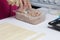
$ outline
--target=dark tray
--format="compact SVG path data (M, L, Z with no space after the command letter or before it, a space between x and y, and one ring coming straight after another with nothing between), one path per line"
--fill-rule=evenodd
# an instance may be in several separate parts
M49 25L49 28L59 31L60 31L60 22L60 18L58 18L48 23L50 26L51 24L51 28ZM57 25L58 23L59 25Z

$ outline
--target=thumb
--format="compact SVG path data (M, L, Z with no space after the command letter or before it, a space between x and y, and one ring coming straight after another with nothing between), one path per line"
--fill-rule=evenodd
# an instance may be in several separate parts
M16 0L16 6L19 6L19 0Z

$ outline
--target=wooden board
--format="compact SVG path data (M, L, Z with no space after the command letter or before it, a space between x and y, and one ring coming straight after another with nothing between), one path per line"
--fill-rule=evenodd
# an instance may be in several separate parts
M36 32L31 31L17 26L9 23L4 23L0 24L0 40L24 40L28 37L34 35Z

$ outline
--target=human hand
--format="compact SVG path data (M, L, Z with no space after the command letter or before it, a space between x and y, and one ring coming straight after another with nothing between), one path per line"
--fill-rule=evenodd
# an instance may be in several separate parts
M30 0L7 0L10 6L11 4L12 6L15 5L19 7L18 10L18 11L22 12L26 10L27 9L31 9L31 5L29 1Z
M28 9L30 10L32 8L29 0L20 0L20 6L18 10L18 11L23 12Z
M20 2L20 0L7 0L8 4L14 6L14 5L19 6Z
M23 3L24 7L25 11L27 9L31 9L32 8L29 0L22 0L24 4Z

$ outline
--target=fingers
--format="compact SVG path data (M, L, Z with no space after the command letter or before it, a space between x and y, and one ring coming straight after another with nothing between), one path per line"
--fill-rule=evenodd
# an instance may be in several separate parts
M24 11L23 6L22 0L19 0L19 9L18 10L19 12L23 12Z
M31 9L31 5L29 0L7 0L10 6L11 4L12 6L15 5L19 7L19 11L23 11L27 9Z
M27 4L27 0L22 0L24 6L28 5Z
M9 0L7 0L7 1L9 5L13 3Z
M29 0L27 0L27 4L29 9L33 8L31 6L31 4Z
M25 10L28 8L27 4L27 0L22 0L23 4L24 11Z
M19 7L19 0L15 0L16 3L14 4Z
M19 0L19 7L22 8L23 8L23 5L22 0Z
M6 1L10 4L8 5L14 5L15 4L15 0L8 0Z
M25 10L27 9L31 9L32 8L29 0L21 0L23 1L23 5Z

